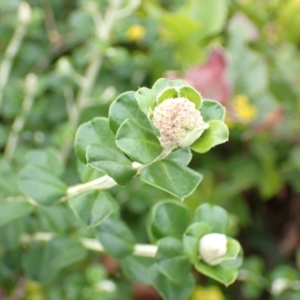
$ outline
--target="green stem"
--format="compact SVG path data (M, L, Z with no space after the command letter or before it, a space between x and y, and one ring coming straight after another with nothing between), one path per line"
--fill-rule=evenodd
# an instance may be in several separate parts
M61 201L64 201L68 199L68 198L90 190L97 189L108 189L118 184L113 179L107 175L105 175L101 177L92 181L86 183L73 186L72 186L67 189L67 193L66 197L62 198Z
M97 189L99 190L108 189L118 184L110 177L107 175L105 175L101 177L89 182L83 184L79 184L74 186L69 187L67 190L66 196L61 199L61 202L68 200L71 197L77 195L86 191ZM145 165L135 162L132 163L132 167L136 169L138 174L146 167L157 161L163 159L170 154L171 151L167 150L163 150L161 154L152 162L149 164Z
M101 68L103 60L105 53L97 53L92 57L91 57L89 65L87 67L86 72L83 78L77 97L72 106L70 110L69 117L69 122L72 128L76 128L78 124L81 111L86 107L89 102L89 97L95 84L97 76ZM94 20L95 25L98 36L101 42L108 43L110 34L114 25L115 17L114 17L119 8L119 0L112 0L107 10L103 19L100 14L96 11L92 16ZM67 161L68 157L73 146L73 140L68 140L61 150L62 157L64 161Z
M54 233L48 233L38 232L33 235L29 235L25 234L21 236L21 243L25 244L29 244L34 241L44 242L48 242L49 241L56 236L55 235ZM132 254L136 256L149 257L155 257L157 250L157 246L148 244L135 244L134 249ZM105 251L104 247L102 245L99 241L95 239L85 238L80 238L79 241L83 247L89 250L104 253Z
M31 16L31 11L30 7L27 2L21 2L19 6L18 17L19 19L19 23L8 45L4 54L4 57L0 66L0 111L2 105L3 99L3 95L4 89L7 83L11 70L15 57L21 47L22 41L27 32L27 26L30 20Z
M20 112L15 119L12 126L6 145L4 152L4 157L9 161L11 161L17 146L18 140L19 135L23 128L26 121L27 116L30 111L34 101L36 93L37 87L37 78L35 74L30 73L26 76L25 81L25 95Z

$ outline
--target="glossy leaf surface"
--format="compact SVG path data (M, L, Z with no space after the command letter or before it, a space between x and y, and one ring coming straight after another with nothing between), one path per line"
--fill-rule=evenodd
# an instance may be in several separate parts
M182 239L183 234L188 226L190 218L188 210L185 205L180 202L174 201L165 201L155 205L152 209L150 215L148 228L148 232L150 239L154 242L162 238L169 237L173 237L178 239Z
M69 201L69 204L72 209L77 217L89 227L93 227L98 225L117 210L120 208L117 203L108 191L88 191L71 198Z
M133 160L142 164L148 164L154 160L162 151L159 140L155 134L147 129L141 126L133 120L128 119L122 123L117 132L116 139L117 146Z
M167 160L162 160L154 163L150 165L143 170L140 175L141 179L146 183L156 187L165 191L181 199L182 200L193 193L203 177L202 175L189 168L175 162Z

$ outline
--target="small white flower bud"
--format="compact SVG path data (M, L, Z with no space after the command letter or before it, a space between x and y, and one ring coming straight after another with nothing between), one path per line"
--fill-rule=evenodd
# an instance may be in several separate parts
M288 279L284 278L277 278L272 282L271 289L271 294L272 294L276 296L280 295L282 293L289 287L290 283Z
M63 57L61 57L57 62L57 70L60 74L65 75L71 75L73 73L73 69L71 64L69 60L67 58Z
M227 237L223 234L216 233L213 233L205 235L200 239L199 244L199 255L202 260L211 265L216 265L220 263L221 262L221 258L226 254L227 250Z
M28 93L32 93L36 90L37 86L37 82L38 80L36 74L32 73L30 73L26 76L25 81L25 89L27 92Z
M204 130L208 128L208 124L204 122L199 110L197 110L194 103L185 98L171 98L164 101L155 107L152 120L153 124L160 132L160 141L163 148L168 149L173 149L179 146L184 147L189 146L195 142L200 137Z
M23 1L21 1L19 6L18 13L18 18L20 22L24 24L28 24L30 22L32 13L31 11L31 7L30 6L27 2Z

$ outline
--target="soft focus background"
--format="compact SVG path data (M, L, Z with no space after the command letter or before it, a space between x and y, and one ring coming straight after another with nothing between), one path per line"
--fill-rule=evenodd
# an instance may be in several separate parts
M59 153L64 163L63 179L69 185L80 182L73 147L74 135L79 124L96 116L106 116L111 102L122 92L152 85L160 77L185 79L205 97L220 101L227 109L227 123L230 129L230 141L203 155L195 154L191 166L205 175L204 179L193 195L184 201L191 211L201 203L207 202L220 205L227 209L231 216L230 234L240 241L244 249L245 261L238 281L228 288L203 277L197 277L197 286L190 300L300 299L300 46L300 0L176 0L172 1L141 0L32 0L24 3L17 0L0 0L0 255L0 299L29 300L160 299L154 290L139 283L131 282L123 277L126 268L110 257L73 248L71 244L63 242L46 249L38 243L31 245L19 241L24 233L53 232L68 236L78 237L87 230L74 216L68 206L62 204L49 207L38 207L26 214L17 212L12 221L7 222L4 199L21 195L18 185L18 173L24 164L28 150L51 148ZM171 197L136 180L125 188L113 188L113 193L122 206L122 216L134 231L139 242L147 242L145 226L149 209L155 202Z

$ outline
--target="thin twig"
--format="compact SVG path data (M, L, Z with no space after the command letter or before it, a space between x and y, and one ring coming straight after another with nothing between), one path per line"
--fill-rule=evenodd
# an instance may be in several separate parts
M70 125L74 128L78 125L80 114L84 107L88 106L88 101L96 80L98 74L101 68L103 59L104 57L104 53L96 53L91 59L85 73L83 80L72 108L71 109L71 114L69 118ZM95 23L96 30L101 41L107 42L109 38L112 28L116 18L115 17L120 5L120 0L112 0L109 5L103 18L99 13L98 18L96 15L97 11L91 15ZM67 160L73 145L73 140L68 140L63 146L61 150L61 154L64 162L68 161Z
M15 57L19 50L23 39L27 32L27 25L29 24L31 17L31 9L28 3L22 1L19 6L18 16L19 22L15 31L8 45L4 54L4 57L0 66L0 111L2 105L3 99L3 95L4 89L7 83L11 70Z
M12 128L9 135L4 152L4 157L9 161L11 161L17 146L18 140L19 135L23 128L26 121L26 119L34 101L37 89L37 78L35 74L30 73L26 76L25 81L25 96L20 112L15 119L12 125Z

